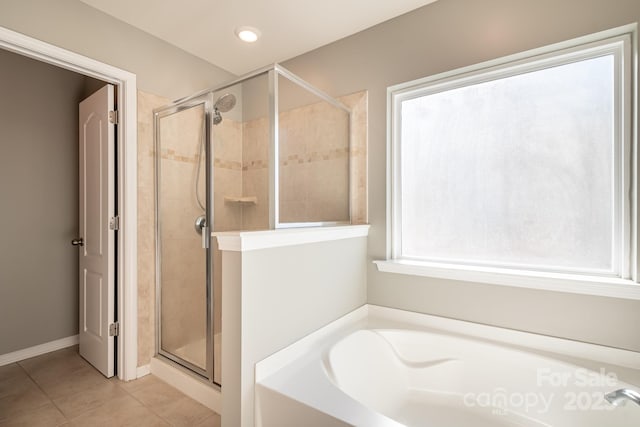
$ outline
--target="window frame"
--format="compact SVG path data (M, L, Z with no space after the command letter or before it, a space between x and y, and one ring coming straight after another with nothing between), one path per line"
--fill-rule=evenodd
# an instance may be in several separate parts
M637 191L637 145L636 138L637 107L636 23L614 29L455 70L392 86L387 89L387 157L388 161L387 192L387 261L375 261L380 271L459 280L628 298L640 299L640 286L619 286L636 284L638 268ZM613 249L614 260L618 260L612 273L603 274L566 270L560 271L520 268L497 264L462 263L432 259L419 259L404 257L401 252L402 227L401 172L401 105L404 101L444 91L610 54L614 54L614 102L614 165L615 219Z

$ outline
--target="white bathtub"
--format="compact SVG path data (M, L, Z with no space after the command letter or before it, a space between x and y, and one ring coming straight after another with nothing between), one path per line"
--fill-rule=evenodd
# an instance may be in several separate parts
M640 354L632 352L378 307L365 306L256 365L256 425L263 427L310 426L355 426L378 427L396 426L465 427L503 426L640 427L640 407L630 402L622 407L614 407L604 400L604 393L625 387L640 390Z

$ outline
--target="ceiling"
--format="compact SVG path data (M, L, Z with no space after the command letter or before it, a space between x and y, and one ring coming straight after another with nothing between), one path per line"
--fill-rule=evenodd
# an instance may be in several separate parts
M208 0L177 1L173 0L80 0L85 3L133 26L149 33L232 73L239 75L274 62L280 62L350 35L437 0ZM257 42L250 44L241 41L235 36L234 29L240 26L251 26L260 30L262 36Z

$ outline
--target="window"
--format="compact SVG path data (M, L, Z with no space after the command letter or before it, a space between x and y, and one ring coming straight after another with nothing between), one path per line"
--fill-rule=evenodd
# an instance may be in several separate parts
M606 39L565 43L560 50L558 46L476 67L404 84L389 88L392 197L391 257L396 261L469 270L478 269L626 279L631 279L632 199L631 120L631 76L630 35L610 37Z

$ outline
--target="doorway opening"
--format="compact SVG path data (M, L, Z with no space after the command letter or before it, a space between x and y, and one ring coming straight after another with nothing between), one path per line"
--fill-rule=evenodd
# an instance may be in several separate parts
M106 330L100 327L99 334L114 335L113 342L115 346L113 360L118 376L121 380L131 380L137 378L137 291L136 287L137 267L137 169L136 116L136 78L134 74L54 46L4 28L0 27L0 50L10 52L85 76L92 81L101 81L113 89L113 95L118 101L118 108L107 114L110 121L117 123L113 128L114 144L112 156L114 178L110 185L115 215L100 219L108 221L107 226L114 232L113 250L107 260L113 267L114 277L113 284L114 308L111 313L113 321L108 324ZM82 328L92 323L104 325L106 320L104 316L99 316L80 326ZM38 268L39 260L35 259L32 268ZM35 116L31 119L35 123L43 117ZM45 348L39 348L41 354L47 352ZM98 164L99 168L103 167L101 158ZM55 194L48 195L55 199ZM46 211L39 214L46 216ZM23 168L27 165L16 165ZM83 236L72 236L78 238Z

